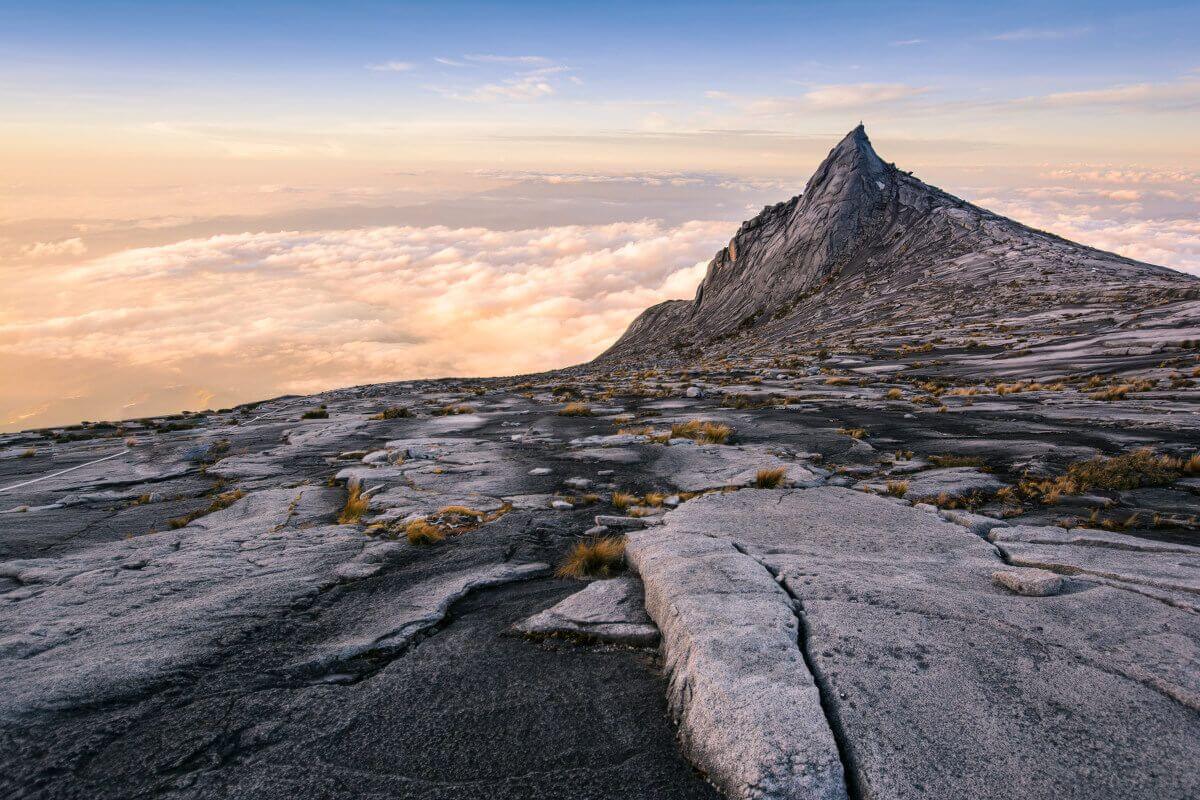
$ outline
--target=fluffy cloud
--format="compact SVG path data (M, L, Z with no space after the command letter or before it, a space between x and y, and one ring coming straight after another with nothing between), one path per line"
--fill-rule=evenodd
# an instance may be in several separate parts
M642 308L664 299L692 295L708 258L732 232L732 223L693 221L670 228L654 220L595 226L567 226L514 231L413 227L224 235L126 251L84 262L51 278L26 273L11 276L10 291L0 305L0 365L7 371L16 358L112 364L149 375L175 374L194 385L227 385L239 371L255 374L257 393L307 392L335 386L433 375L489 375L535 371L587 360L609 345Z

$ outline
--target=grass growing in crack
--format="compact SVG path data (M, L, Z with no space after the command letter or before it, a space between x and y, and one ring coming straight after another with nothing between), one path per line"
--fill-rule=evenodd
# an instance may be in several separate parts
M672 425L670 436L674 438L686 438L702 443L722 444L726 443L734 431L730 426L724 424L698 420L691 420L685 423L677 423Z
M593 415L591 408L587 404L578 402L573 402L565 405L558 413L559 416L584 417Z
M886 493L891 496L898 497L904 497L909 488L909 481L899 480L901 481L888 481L886 487Z
M777 488L783 483L786 476L786 467L777 467L775 468L764 468L757 471L754 482L754 487L762 489L772 489Z
M326 406L322 405L315 409L304 412L301 416L301 419L327 419L329 416Z
M19 456L19 458L33 458L36 454L36 448L30 447L22 452Z
M414 545L430 545L440 542L445 539L446 533L438 526L430 523L423 519L417 519L409 522L405 527L405 535L408 542Z
M1136 451L1108 458L1098 457L1085 462L1076 462L1068 467L1067 477L1083 491L1093 488L1117 490L1138 488L1144 486L1155 486L1168 485L1176 480L1186 467L1182 460L1163 455L1157 455L1147 447Z
M859 440L865 437L868 432L862 428L840 428L836 431L840 434L844 434L856 440Z
M601 577L610 577L620 571L624 563L625 537L621 536L597 537L576 543L556 570L556 576L566 578Z
M369 499L363 495L360 485L355 485L350 489L346 503L337 520L339 524L357 524L368 509Z
M168 520L168 528L177 529L184 527L194 520L204 516L227 508L235 502L245 496L245 492L240 489L235 489L217 495L213 501L207 508L198 510L185 515Z

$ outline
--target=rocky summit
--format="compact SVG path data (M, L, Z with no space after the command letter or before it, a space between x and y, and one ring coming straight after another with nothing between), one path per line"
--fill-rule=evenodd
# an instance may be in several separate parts
M1200 281L1063 240L958 200L880 159L860 126L839 142L797 198L763 209L713 259L694 299L651 307L595 362L556 372L507 378L406 381L267 400L234 408L2 435L0 450L0 795L13 798L789 798L909 800L916 798L1197 798L1200 785Z

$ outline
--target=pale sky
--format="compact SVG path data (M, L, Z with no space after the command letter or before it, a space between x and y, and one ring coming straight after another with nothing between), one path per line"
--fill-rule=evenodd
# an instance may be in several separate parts
M691 296L708 259L758 208L796 194L829 148L861 119L882 157L953 193L1034 226L1140 259L1200 274L1200 3L1182 3L772 3L368 3L0 2L0 430L222 406L277 394L404 378L534 371L585 361L604 349L642 308L662 299Z

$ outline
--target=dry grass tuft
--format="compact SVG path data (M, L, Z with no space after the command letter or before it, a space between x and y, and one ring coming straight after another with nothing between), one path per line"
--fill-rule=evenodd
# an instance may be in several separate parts
M1075 483L1081 492L1092 488L1118 490L1131 489L1147 486L1168 485L1176 480L1186 465L1179 459L1156 454L1147 447L1136 451L1108 458L1098 457L1085 462L1077 462L1068 467L1067 477Z
M1183 471L1189 474L1196 474L1200 473L1200 453L1192 455L1183 465Z
M475 412L475 408L469 405L461 404L450 404L443 407L432 412L433 416L448 416L470 414Z
M836 431L841 434L847 435L854 439L859 440L865 437L868 432L862 428L840 428Z
M639 499L636 495L618 491L612 493L611 504L618 509L623 510L638 504Z
M754 487L762 489L771 489L778 488L783 482L786 476L786 467L777 467L775 468L766 468L758 470L754 482Z
M355 485L350 489L346 503L338 518L338 524L353 524L359 522L368 509L369 499L363 496L360 485Z
M570 578L596 577L605 578L616 574L622 567L624 562L625 538L621 536L605 536L579 542L573 547L556 571L557 577Z
M929 457L929 461L938 467L967 467L982 468L986 466L985 462L978 457L949 454L933 455Z
M412 411L405 407L397 406L392 406L383 411L371 416L370 419L375 420L388 420L402 418L410 418L415 416Z
M20 454L19 458L33 458L36 454L36 448L30 447L25 450Z
M558 413L559 416L568 416L581 417L594 415L591 409L587 404L576 402L572 402L564 406Z
M896 497L904 497L909 488L909 482L904 480L898 481L888 481L886 485L886 494Z
M892 388L887 391L885 398L889 400L899 400L903 399L903 391L897 388Z
M677 423L672 426L670 434L671 438L686 438L702 443L725 444L733 433L733 429L727 425L709 421L691 420L685 423Z
M405 528L405 535L408 542L414 545L430 545L445 540L445 532L438 526L430 523L423 519L409 521Z
M326 406L323 405L315 409L304 412L301 416L301 419L327 419L329 416Z
M826 379L824 383L831 386L842 386L849 385L851 381L848 377L840 376L833 376Z

